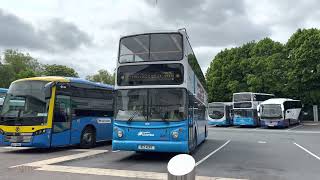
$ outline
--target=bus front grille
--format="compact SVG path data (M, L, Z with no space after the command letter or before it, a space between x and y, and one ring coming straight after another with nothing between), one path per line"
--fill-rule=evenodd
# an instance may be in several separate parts
M18 136L10 135L6 135L4 140L6 141L4 142L19 143L27 143L31 142L32 136Z

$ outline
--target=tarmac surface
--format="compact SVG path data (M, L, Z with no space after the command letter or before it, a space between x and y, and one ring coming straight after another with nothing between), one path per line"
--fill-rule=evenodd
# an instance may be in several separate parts
M198 179L216 179L220 178L231 179L257 179L261 180L274 179L319 179L320 169L320 124L316 123L307 123L284 129L241 128L239 127L211 127L209 130L209 136L205 142L199 146L193 156L197 164L196 171ZM75 147L51 149L26 149L6 147L0 147L0 179L9 180L49 179L62 180L109 179L113 180L130 179L166 179L167 165L168 161L177 154L167 153L140 153L120 151L112 151L110 141L99 145L95 148L87 150L79 149Z

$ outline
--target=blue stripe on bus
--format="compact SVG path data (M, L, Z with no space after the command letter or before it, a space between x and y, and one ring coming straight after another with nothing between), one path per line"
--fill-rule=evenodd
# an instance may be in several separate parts
M233 120L233 125L256 125L256 123L254 119L249 117L235 117Z

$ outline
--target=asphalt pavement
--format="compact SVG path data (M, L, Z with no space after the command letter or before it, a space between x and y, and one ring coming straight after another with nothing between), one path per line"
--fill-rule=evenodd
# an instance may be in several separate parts
M193 155L197 163L196 171L198 176L200 176L204 179L214 179L218 177L233 179L291 179L319 179L320 171L320 146L319 142L320 134L320 124L310 123L308 124L294 126L287 129L272 129L250 128L226 127L213 127L209 129L209 137L197 150ZM87 150L76 149L77 147L50 149L28 149L6 148L0 147L0 179L10 180L17 179L21 180L36 179L75 180L94 179L161 179L165 179L166 175L166 167L169 160L177 154L167 153L141 153L118 151L112 151L110 142L106 142L93 149Z

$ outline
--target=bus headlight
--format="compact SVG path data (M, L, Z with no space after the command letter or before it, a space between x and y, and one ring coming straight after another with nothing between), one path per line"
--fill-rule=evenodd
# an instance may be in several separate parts
M172 131L172 136L175 140L176 139L179 137L179 132L175 131L173 133Z
M6 133L1 129L0 130L0 134L3 135Z
M117 136L120 138L124 137L123 136L123 131L119 130L117 132Z
M40 129L42 130L38 130L34 132L34 135L40 135L45 133L46 131L46 129Z

